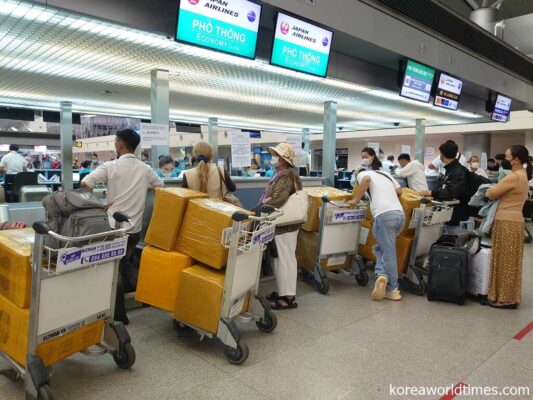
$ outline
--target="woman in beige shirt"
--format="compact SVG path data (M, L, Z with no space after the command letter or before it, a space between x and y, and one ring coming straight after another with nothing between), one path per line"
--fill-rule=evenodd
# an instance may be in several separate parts
M488 299L492 307L516 309L521 300L522 272L524 237L524 221L522 210L528 195L529 183L533 173L532 163L528 160L529 154L528 149L521 145L515 145L506 150L505 156L512 166L512 172L496 185L488 190L486 196L492 200L499 200L498 206L492 230L492 252ZM522 167L527 163L527 168Z

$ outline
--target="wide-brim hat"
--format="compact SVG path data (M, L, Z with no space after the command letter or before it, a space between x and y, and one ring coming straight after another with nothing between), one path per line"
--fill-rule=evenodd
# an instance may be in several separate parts
M269 147L268 150L271 155L276 155L283 159L287 162L294 167L296 162L296 155L294 150L292 146L288 143L281 143L274 147Z

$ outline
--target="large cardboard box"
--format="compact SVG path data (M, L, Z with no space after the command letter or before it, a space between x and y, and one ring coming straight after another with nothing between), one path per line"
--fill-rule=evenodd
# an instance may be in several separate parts
M200 265L196 265L182 271L179 285L178 296L175 308L175 318L180 321L190 324L212 334L217 332L224 286L224 281L225 275L223 271L216 271L208 267Z
M372 233L372 222L365 220L362 223L360 241L358 248L359 254L368 261L376 262L376 258L372 248L377 243ZM405 273L409 262L411 249L413 244L414 238L413 236L404 234L401 233L398 237L396 243L397 265L399 273Z
M310 271L314 271L316 261L318 253L318 233L299 230L296 253L298 266ZM343 256L341 257L325 258L320 260L321 265L325 271L331 271L350 267L352 259L352 256Z
M186 208L189 200L201 198L208 198L207 194L194 190L182 188L158 188L156 191L152 217L144 241L148 244L168 251L174 248L175 244Z
M217 269L223 268L227 264L228 250L221 243L222 233L224 229L231 226L233 222L232 215L238 211L248 212L245 210L222 201L222 200L210 198L211 199L198 199L190 201L185 214L177 240L175 249L179 252L183 253L202 263Z
M414 229L410 229L408 228L412 218L413 211L415 208L419 208L422 196L413 190L408 188L402 188L402 194L399 198L401 204L404 211L405 217L405 224L401 232L403 234L414 235Z
M192 265L192 259L188 256L175 251L168 252L151 246L146 246L143 250L141 258L139 274L136 292L136 300L170 312L174 310L177 299L179 284L181 277L181 272Z
M332 187L312 187L302 189L308 194L309 203L307 220L303 225L303 229L310 232L318 232L319 228L319 210L323 203L321 197L326 196L333 201L346 201L352 199L352 194Z
M7 298L17 306L21 308L26 308L30 306L31 283L31 259L32 247L33 246L35 234L32 228L26 229L0 231L0 295Z
M29 309L21 309L4 297L0 295L0 350L8 355L23 366L26 366L26 358L28 342L29 316ZM46 366L51 365L63 359L81 351L101 341L104 321L100 320L88 325L77 330L55 338L38 345L36 351L37 355L41 357Z

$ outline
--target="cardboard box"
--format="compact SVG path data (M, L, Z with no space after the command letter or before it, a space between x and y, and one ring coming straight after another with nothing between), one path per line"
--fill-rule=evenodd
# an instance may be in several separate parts
M373 252L373 246L377 243L372 233L372 222L365 220L362 222L360 242L358 248L358 254L369 261L376 262L376 258ZM400 274L406 272L410 257L410 253L413 245L414 237L410 235L401 233L398 237L396 243L397 265L398 271Z
M207 194L194 190L182 188L156 188L155 200L151 220L144 241L148 244L164 250L168 251L173 250L186 209L189 200L201 198L208 198Z
M136 300L170 312L174 310L177 299L179 283L181 278L181 272L192 265L192 259L184 254L174 251L169 252L148 246L143 249L141 259L136 294Z
M177 240L175 249L179 252L183 253L204 264L217 269L223 268L227 264L228 250L221 243L222 233L225 228L232 226L233 223L232 216L236 211L249 212L218 199L209 199L198 199L190 201L185 214Z
M179 293L175 308L175 318L180 321L190 324L203 330L212 333L217 333L224 286L224 281L225 275L223 271L216 271L208 267L200 265L196 265L182 271L180 280L178 293Z
M332 187L312 187L302 189L308 194L309 201L308 214L307 220L302 227L305 231L314 232L318 232L319 228L319 210L323 203L321 197L326 196L333 201L346 201L352 199L352 194Z
M413 211L415 208L419 208L422 196L413 190L408 188L402 188L402 194L399 198L401 204L404 211L405 217L405 224L401 232L403 234L414 235L414 229L408 229L410 223L412 218Z
M26 308L30 306L31 284L31 262L32 246L34 242L35 234L32 228L24 229L0 231L0 295L5 297L17 306L21 308Z
M28 340L29 318L29 309L21 309L4 297L0 295L0 350L8 355L23 366L26 366L26 359ZM101 341L104 324L102 319L77 330L55 338L38 345L36 351L37 355L41 357L46 366L51 365L85 349Z
M312 272L315 268L315 264L318 252L318 233L299 230L296 253L298 266ZM325 258L320 260L320 263L326 272L350 267L352 259L352 256L341 256L343 257Z

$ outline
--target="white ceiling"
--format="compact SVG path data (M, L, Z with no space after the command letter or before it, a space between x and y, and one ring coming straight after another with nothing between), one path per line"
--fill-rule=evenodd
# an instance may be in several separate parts
M323 79L270 66L266 60L247 60L181 44L162 36L36 4L10 0L0 0L0 104L45 109L58 109L60 101L73 101L73 111L100 114L108 114L146 118L150 118L150 71L158 68L170 71L170 119L187 122L206 123L208 117L218 117L220 125L247 128L294 131L307 127L316 132L322 131L323 103L329 100L338 101L338 125L353 130L388 128L398 121L403 126L413 126L416 118L425 118L427 126L484 122L487 118L467 112L442 110L430 105L401 98L396 93L329 78Z

